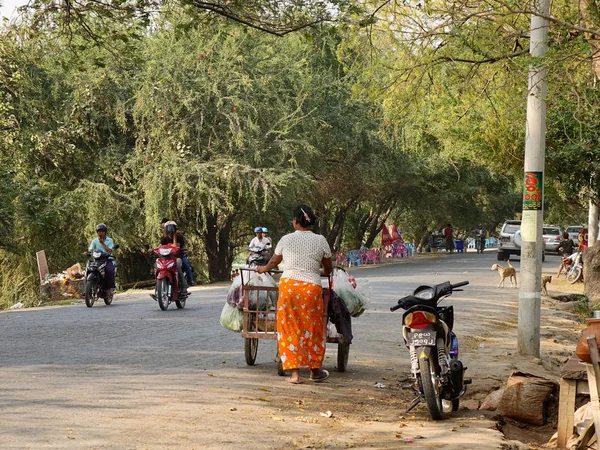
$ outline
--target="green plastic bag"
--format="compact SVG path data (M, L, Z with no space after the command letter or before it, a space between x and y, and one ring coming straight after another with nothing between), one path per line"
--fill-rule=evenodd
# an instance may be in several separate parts
M225 328L232 331L239 332L243 331L243 311L237 307L233 306L226 302L222 311L220 318L220 324Z

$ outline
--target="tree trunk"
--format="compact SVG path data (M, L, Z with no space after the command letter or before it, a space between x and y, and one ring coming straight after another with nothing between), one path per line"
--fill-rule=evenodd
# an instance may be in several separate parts
M205 248L207 256L208 273L210 282L223 281L230 280L231 275L232 253L230 246L230 231L232 227L233 216L227 216L220 227L217 215L211 215L206 217L206 231L204 235Z
M431 232L428 227L424 227L423 232L423 234L419 240L419 243L417 249L418 252L421 252L425 246L429 244L429 239L431 235Z
M329 244L331 248L335 251L339 250L339 246L342 242L343 236L344 223L346 218L347 213L351 207L355 204L358 199L358 196L355 196L347 201L345 205L340 207L335 214L333 222L331 226L331 230L327 233L326 237Z
M371 248L375 239L382 229L383 224L386 222L395 204L394 200L385 213L379 215L372 220L368 229L368 233L367 237L365 241L365 247Z
M584 290L589 300L589 305L594 305L600 302L600 245L596 245L584 251L583 255L584 271Z

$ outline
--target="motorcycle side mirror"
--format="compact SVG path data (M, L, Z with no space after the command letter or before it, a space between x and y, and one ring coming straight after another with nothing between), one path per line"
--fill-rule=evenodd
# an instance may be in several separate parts
M117 244L113 246L113 249L118 249L121 247L119 246L121 245Z
M86 245L83 241L79 241L77 245L83 247Z
M143 245L146 250L149 250L150 249L150 245L147 243Z

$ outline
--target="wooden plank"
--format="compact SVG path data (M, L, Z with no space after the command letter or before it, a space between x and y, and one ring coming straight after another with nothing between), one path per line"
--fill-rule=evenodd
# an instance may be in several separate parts
M600 393L600 354L595 336L596 335L591 335L587 337L587 341L590 353L590 357L592 362L592 368L595 376L596 386L596 394ZM597 428L600 430L600 427ZM589 378L589 371L588 376Z
M600 354L595 336L593 335L587 337L587 341L590 352L590 357L593 364L585 364L588 372L588 384L590 391L590 397L592 405L593 420L595 428L595 430L600 430L600 403L599 399L600 387Z
M48 275L49 271L47 261L47 260L44 249L36 253L40 282L43 282L44 278Z
M558 439L557 444L558 448L565 448L567 441L573 433L575 405L577 385L577 381L561 378L560 383L559 405L558 422Z
M582 434L579 438L576 450L586 450L591 441L595 434L595 430L594 421L589 421L591 422L587 425ZM561 444L558 444L559 449Z

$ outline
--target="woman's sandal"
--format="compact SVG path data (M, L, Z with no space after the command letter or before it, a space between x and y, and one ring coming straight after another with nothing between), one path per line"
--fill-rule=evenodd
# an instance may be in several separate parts
M320 382L325 381L328 377L329 379L329 373L328 371L323 369L319 377L315 378L311 376L310 378L309 376L309 380L315 382Z
M289 383L294 384L300 384L302 383L300 379L296 380L292 379L292 377L287 377L286 379Z

